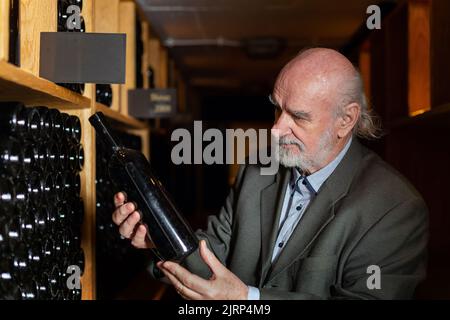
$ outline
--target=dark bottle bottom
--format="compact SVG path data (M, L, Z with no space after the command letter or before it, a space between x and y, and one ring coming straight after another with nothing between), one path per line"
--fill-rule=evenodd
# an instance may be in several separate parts
M84 83L59 83L57 84L68 89L72 91L77 93L82 94L84 93L84 87L85 87Z

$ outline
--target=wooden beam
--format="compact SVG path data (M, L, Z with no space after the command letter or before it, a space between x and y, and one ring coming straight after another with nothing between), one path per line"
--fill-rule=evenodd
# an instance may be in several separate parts
M0 60L2 60L7 61L9 57L9 1L7 0L0 0Z
M102 104L96 103L94 108L96 111L100 111L102 112L107 116L119 122L125 126L131 128L136 128L140 129L148 127L146 126L148 125L144 122L119 112L112 110Z
M21 101L29 106L39 106L44 105L61 109L74 109L89 108L91 101L87 98L82 96L45 79L36 76L24 70L5 61L0 61L0 101Z
M430 69L431 62L430 57L430 13L431 1L421 0L410 0L408 3L408 60L409 64L408 85L408 106L410 116L414 116L429 110L431 106L431 101L430 92L431 88Z

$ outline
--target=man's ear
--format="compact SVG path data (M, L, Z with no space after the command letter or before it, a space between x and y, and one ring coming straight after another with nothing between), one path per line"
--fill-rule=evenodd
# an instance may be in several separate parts
M346 136L353 128L356 124L359 118L360 114L360 108L359 104L355 103L351 103L343 107L338 118L337 129L338 138L342 138Z

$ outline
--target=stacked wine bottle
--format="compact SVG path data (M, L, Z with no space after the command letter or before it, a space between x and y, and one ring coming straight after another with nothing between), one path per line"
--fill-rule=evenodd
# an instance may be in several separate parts
M112 92L112 88L110 84L96 84L96 102L103 104L111 108L113 96Z
M82 275L84 268L84 254L80 245L82 220L84 215L83 202L80 196L80 173L84 162L84 154L81 142L81 126L79 118L47 107L27 107L17 102L0 102L0 299L39 299L76 300L81 298L81 289L77 285L77 281L67 281L74 271L68 271L68 266L76 266Z

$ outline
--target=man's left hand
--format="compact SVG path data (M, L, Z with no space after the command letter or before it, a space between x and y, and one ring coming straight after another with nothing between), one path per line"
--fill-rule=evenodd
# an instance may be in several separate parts
M174 286L177 292L184 298L190 300L246 300L248 293L248 287L235 275L222 264L208 248L205 241L201 239L200 244L200 254L205 263L208 265L212 273L211 279L207 280L193 274L179 264L170 261L160 262L157 265L164 273Z

